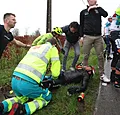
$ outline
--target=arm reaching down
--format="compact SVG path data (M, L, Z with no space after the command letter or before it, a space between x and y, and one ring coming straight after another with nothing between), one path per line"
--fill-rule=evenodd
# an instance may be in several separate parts
M53 79L58 79L58 77L60 73L60 67L61 67L59 58L58 51L56 47L53 47L51 53L51 62L52 66L51 64L51 70Z

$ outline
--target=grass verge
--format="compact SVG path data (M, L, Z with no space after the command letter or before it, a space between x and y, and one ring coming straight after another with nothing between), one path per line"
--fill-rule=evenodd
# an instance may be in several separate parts
M73 84L68 85L66 86L62 86L58 89L52 92L53 96L52 100L47 107L44 107L44 108L40 110L33 114L36 115L92 115L94 110L95 100L96 102L98 88L99 84L98 69L97 58L94 50L92 50L89 60L90 64L95 67L96 71L96 73L92 79L90 81L87 91L85 93L85 97L84 102L79 103L77 102L77 98L78 94L76 94L72 96L71 97L67 96L66 91L67 93L67 88ZM16 63L16 62L11 64L11 60L10 62L6 60L6 63L10 63L11 67L8 69L9 68L1 69L0 72L0 76L1 80L0 81L0 85L4 84L5 83L10 82L12 73L17 64ZM72 62L74 56L74 52L71 50L69 54L67 64L67 68L69 68ZM83 61L83 56L81 53L78 63ZM78 83L77 85L79 85Z

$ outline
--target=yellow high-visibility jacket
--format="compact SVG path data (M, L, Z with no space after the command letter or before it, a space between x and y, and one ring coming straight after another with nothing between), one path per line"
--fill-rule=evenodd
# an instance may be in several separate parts
M48 41L46 44L38 45L40 46L35 46L31 47L27 54L25 56L20 62L17 67L16 67L14 71L17 72L23 73L24 74L28 76L34 80L39 83L42 81L42 76L45 75L47 68L48 63L51 61L51 71L53 78L53 79L57 79L60 73L60 62L57 48L54 46L52 46Z
M33 41L32 46L40 45L46 43L47 40L53 37L52 33L47 33L43 35L38 37Z

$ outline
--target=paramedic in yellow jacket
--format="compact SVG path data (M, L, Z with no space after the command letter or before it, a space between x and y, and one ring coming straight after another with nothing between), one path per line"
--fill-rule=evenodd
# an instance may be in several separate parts
M56 28L53 28L53 31L49 33L47 33L38 37L33 41L32 46L39 45L46 43L47 40L53 37L55 37L58 41L59 36L62 35L62 29L58 27L54 27Z
M38 37L33 41L32 46L40 45L46 43L47 40L53 37L55 37L57 41L57 44L63 54L65 53L64 49L63 49L60 39L59 41L59 36L63 35L62 34L62 29L60 27L57 27L53 28L53 31L49 33L47 33Z
M15 69L13 73L12 80L12 88L14 92L16 95L17 96L9 99L4 100L1 104L0 102L0 115L6 112L9 112L10 110L10 114L8 115L24 115L24 114L28 115L32 114L37 110L42 108L45 106L47 106L51 99L52 95L48 88L43 88L42 85L40 85L44 78L46 71L48 63L51 62L52 65L51 66L52 79L57 79L60 73L60 62L57 48L55 47L56 43L56 40L53 38L49 39L48 39L46 43L42 45L38 46L34 46L30 48L30 49L23 59L22 59L18 65ZM29 98L32 99L33 99L33 101L27 102Z

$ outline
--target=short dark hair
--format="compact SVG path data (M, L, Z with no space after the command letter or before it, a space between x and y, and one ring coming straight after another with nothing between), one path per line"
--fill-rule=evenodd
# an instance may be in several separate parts
M70 23L70 27L72 27L76 29L80 28L79 27L79 26L78 22L74 22L76 21Z
M57 44L56 38L53 37L49 39L45 42L49 42L53 45Z
M16 17L15 14L11 13L5 13L3 17L3 19L5 19L11 15L15 17Z

